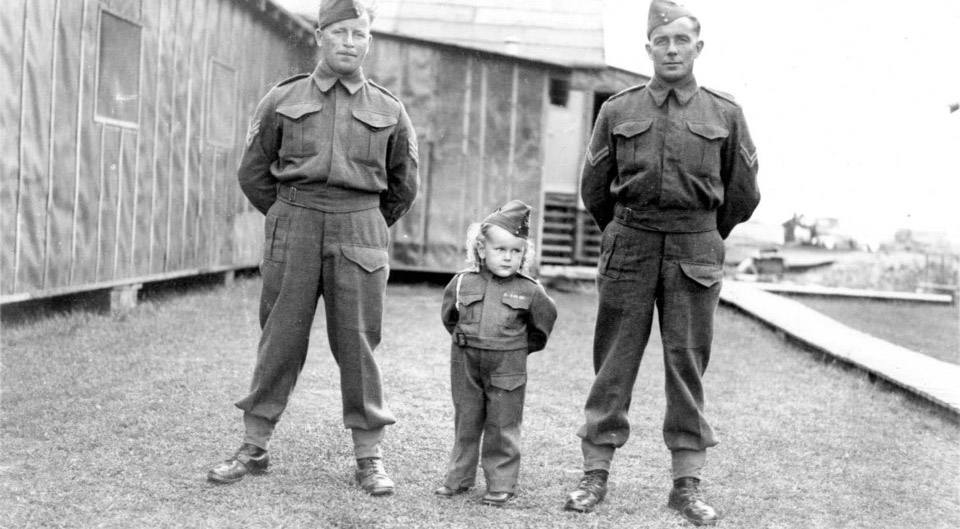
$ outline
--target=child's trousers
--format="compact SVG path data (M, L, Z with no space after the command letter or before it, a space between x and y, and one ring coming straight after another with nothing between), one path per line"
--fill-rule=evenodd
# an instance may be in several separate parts
M454 343L451 352L451 385L455 414L455 440L444 483L449 488L454 490L471 487L475 484L478 460L483 469L488 491L514 493L517 486L520 466L520 430L525 395L527 350L499 351L462 347Z

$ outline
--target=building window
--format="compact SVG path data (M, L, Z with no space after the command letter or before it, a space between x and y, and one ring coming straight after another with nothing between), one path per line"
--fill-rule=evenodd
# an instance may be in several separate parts
M551 77L549 84L549 92L550 104L566 108L569 96L569 79L563 78L557 78Z
M95 116L98 120L126 127L137 127L139 120L139 94L141 51L141 26L106 11L100 11L99 50L97 68L97 95Z
M214 145L225 147L231 147L234 143L236 103L235 105L236 82L236 70L216 60L211 60L209 67L208 99L206 125L206 132L207 141Z

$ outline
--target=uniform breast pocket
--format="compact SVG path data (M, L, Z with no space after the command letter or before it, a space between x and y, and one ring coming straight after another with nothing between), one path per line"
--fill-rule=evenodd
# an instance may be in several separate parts
M501 302L509 308L510 317L505 318L505 326L509 328L518 328L524 325L523 315L529 311L531 300L530 296L516 293L507 292L503 294Z
M684 162L690 164L689 170L698 176L720 179L721 150L724 139L730 134L727 128L718 124L687 121L686 126L690 133L685 135L684 154L683 158Z
M390 135L398 123L397 117L373 110L355 109L352 112L353 119L350 142L351 148L351 158L358 162L376 166L385 163L388 142Z
M299 103L278 106L276 110L282 129L282 141L280 151L280 157L297 157L310 156L320 152L320 137L321 115L322 103Z
M614 126L612 130L615 142L618 166L622 172L633 172L644 169L647 163L644 154L652 149L649 131L653 123L653 119L644 119L621 122Z
M459 297L460 304L459 311L459 320L460 324L471 324L480 322L482 314L482 308L484 295L483 292L462 292Z

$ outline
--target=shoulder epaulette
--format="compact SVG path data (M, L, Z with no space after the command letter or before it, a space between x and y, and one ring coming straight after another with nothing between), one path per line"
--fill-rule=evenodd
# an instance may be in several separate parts
M635 85L627 88L616 93L608 98L607 101L609 101L619 97L633 91L639 90L645 88L646 84L638 84L640 85Z
M379 89L383 92L388 96L393 99L399 103L401 103L399 99L394 95L386 88L379 84L375 82L371 79L367 78L367 81L373 86Z
M531 281L531 282L539 284L539 281L535 278L524 273L518 271L516 275L527 280Z
M312 74L306 73L300 73L288 78L283 80L276 84L277 87L281 86L306 77L308 77Z
M739 105L738 104L732 95L718 90L706 87L700 86L705 90L710 93L735 105Z

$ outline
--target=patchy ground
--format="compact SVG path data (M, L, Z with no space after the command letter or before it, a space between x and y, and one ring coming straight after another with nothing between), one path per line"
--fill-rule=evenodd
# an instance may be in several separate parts
M308 360L293 399L271 445L274 461L272 474L223 487L204 482L205 470L240 444L240 413L231 404L244 394L253 364L257 335L256 311L259 281L252 277L227 288L202 289L144 304L122 319L79 312L3 329L0 410L3 460L0 464L0 526L5 527L503 527L562 528L687 526L664 506L668 489L668 456L659 432L664 403L660 342L652 339L636 386L631 413L633 436L615 460L609 497L596 514L580 515L560 511L564 497L580 474L579 442L574 433L582 418L582 403L590 384L594 292L555 293L561 321L546 351L530 356L530 382L525 416L522 488L518 498L502 510L479 506L482 481L475 492L444 502L430 493L440 483L453 432L448 376L448 338L439 322L440 286L391 284L382 346L378 351L389 401L400 422L389 430L384 452L399 489L394 497L370 499L353 487L349 434L341 427L338 379L318 314ZM713 359L706 379L710 412L722 444L710 453L706 493L724 516L723 526L742 528L960 527L960 427L921 402L870 383L864 374L821 362L735 311L719 309Z

